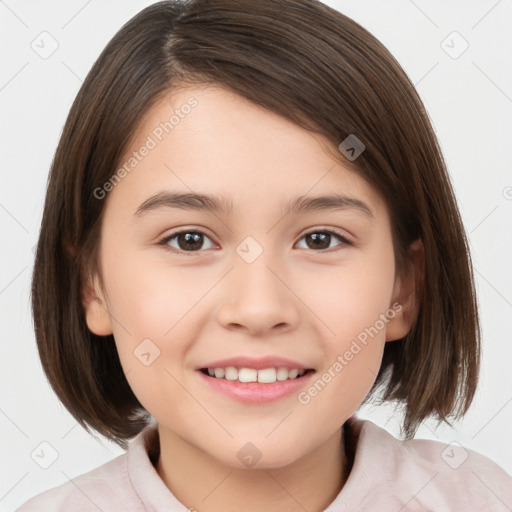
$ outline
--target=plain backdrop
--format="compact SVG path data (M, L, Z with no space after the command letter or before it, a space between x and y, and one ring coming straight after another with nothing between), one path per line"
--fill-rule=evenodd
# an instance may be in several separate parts
M124 452L115 444L89 436L66 411L52 391L43 375L36 348L29 302L34 246L37 240L49 167L69 108L85 76L107 42L126 21L152 1L135 0L119 2L91 0L31 1L0 0L0 245L0 324L1 328L0 387L0 512L11 511L35 494L65 482L104 463ZM426 422L415 437L439 440L446 445L456 442L487 455L512 474L512 446L510 435L512 420L512 271L512 68L512 0L447 1L435 0L333 0L326 2L363 25L386 45L403 66L425 103L445 155L471 245L474 260L483 331L483 362L479 392L467 417L452 428ZM399 436L398 418L391 407L366 407L360 413ZM43 56L35 43L45 37L45 50L54 52Z

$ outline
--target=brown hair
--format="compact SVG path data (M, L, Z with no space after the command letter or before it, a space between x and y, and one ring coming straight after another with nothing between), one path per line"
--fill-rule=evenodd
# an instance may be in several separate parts
M219 84L307 129L325 136L335 148L352 133L365 144L365 151L353 162L337 153L343 164L364 177L385 200L390 213L397 271L406 274L410 265L409 247L414 240L421 239L424 249L424 267L417 319L404 339L386 343L382 366L371 394L404 405L403 429L411 438L422 420L434 414L440 421L462 416L470 406L476 389L480 356L480 334L475 289L468 244L440 147L418 94L400 65L379 41L353 20L315 0L177 0L152 4L126 23L108 44L89 73L72 105L52 164L33 274L32 301L36 339L43 368L56 394L79 423L90 432L89 426L122 446L148 423L149 416L129 387L118 358L113 336L99 337L88 331L81 295L85 277L100 270L96 264L104 203L92 193L110 179L145 113L159 98L181 84Z

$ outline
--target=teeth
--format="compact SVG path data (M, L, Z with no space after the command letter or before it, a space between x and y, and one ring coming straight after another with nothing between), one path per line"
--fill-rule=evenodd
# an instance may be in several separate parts
M260 370L258 372L257 378L258 382L263 383L271 383L276 382L276 369L274 368L270 368L266 369Z
M288 379L288 373L289 373L287 368L278 368L277 373L277 380L279 381L283 381Z
M268 368L259 370L248 368L242 368L238 369L234 367L228 367L226 368L208 368L208 374L212 377L233 381L246 382L273 383L279 381L291 380L304 375L305 371L304 369L289 369L284 367L274 368Z
M254 369L242 368L238 371L238 378L240 382L257 382L258 378L258 371Z
M288 378L291 379L295 379L298 375L298 371L297 369L293 369L289 371Z
M236 368L232 367L227 367L225 373L225 379L228 380L235 381L233 380L238 380L238 371Z

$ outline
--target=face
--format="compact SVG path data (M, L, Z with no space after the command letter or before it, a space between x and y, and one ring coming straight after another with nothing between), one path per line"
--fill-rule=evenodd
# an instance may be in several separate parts
M259 467L277 467L290 464L332 438L365 398L377 375L386 341L402 337L408 331L404 303L404 286L396 276L389 214L384 203L367 182L333 158L326 141L222 88L197 86L175 91L148 112L119 168L118 179L105 186L105 209L99 250L105 295L94 278L85 312L90 331L103 335L113 333L124 373L140 403L157 419L160 429L226 464L243 468L237 453L248 441L254 444L263 456ZM338 201L309 199L337 194ZM192 195L212 196L207 200Z

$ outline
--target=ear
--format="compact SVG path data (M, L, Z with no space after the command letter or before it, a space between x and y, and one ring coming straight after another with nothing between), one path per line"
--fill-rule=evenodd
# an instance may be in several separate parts
M97 276L95 276L91 279L90 277L86 278L82 291L82 303L84 308L86 321L88 327L91 332L100 336L106 336L113 333L111 317L107 307L107 302L101 290Z
M403 338L410 330L419 312L421 291L424 273L424 248L421 239L417 239L409 247L409 254L410 262L409 271L402 275L396 275L393 292L393 297L390 306L395 312L395 316L388 323L386 327L386 341L391 341ZM396 305L393 309L392 305L397 303L401 305L399 311Z

